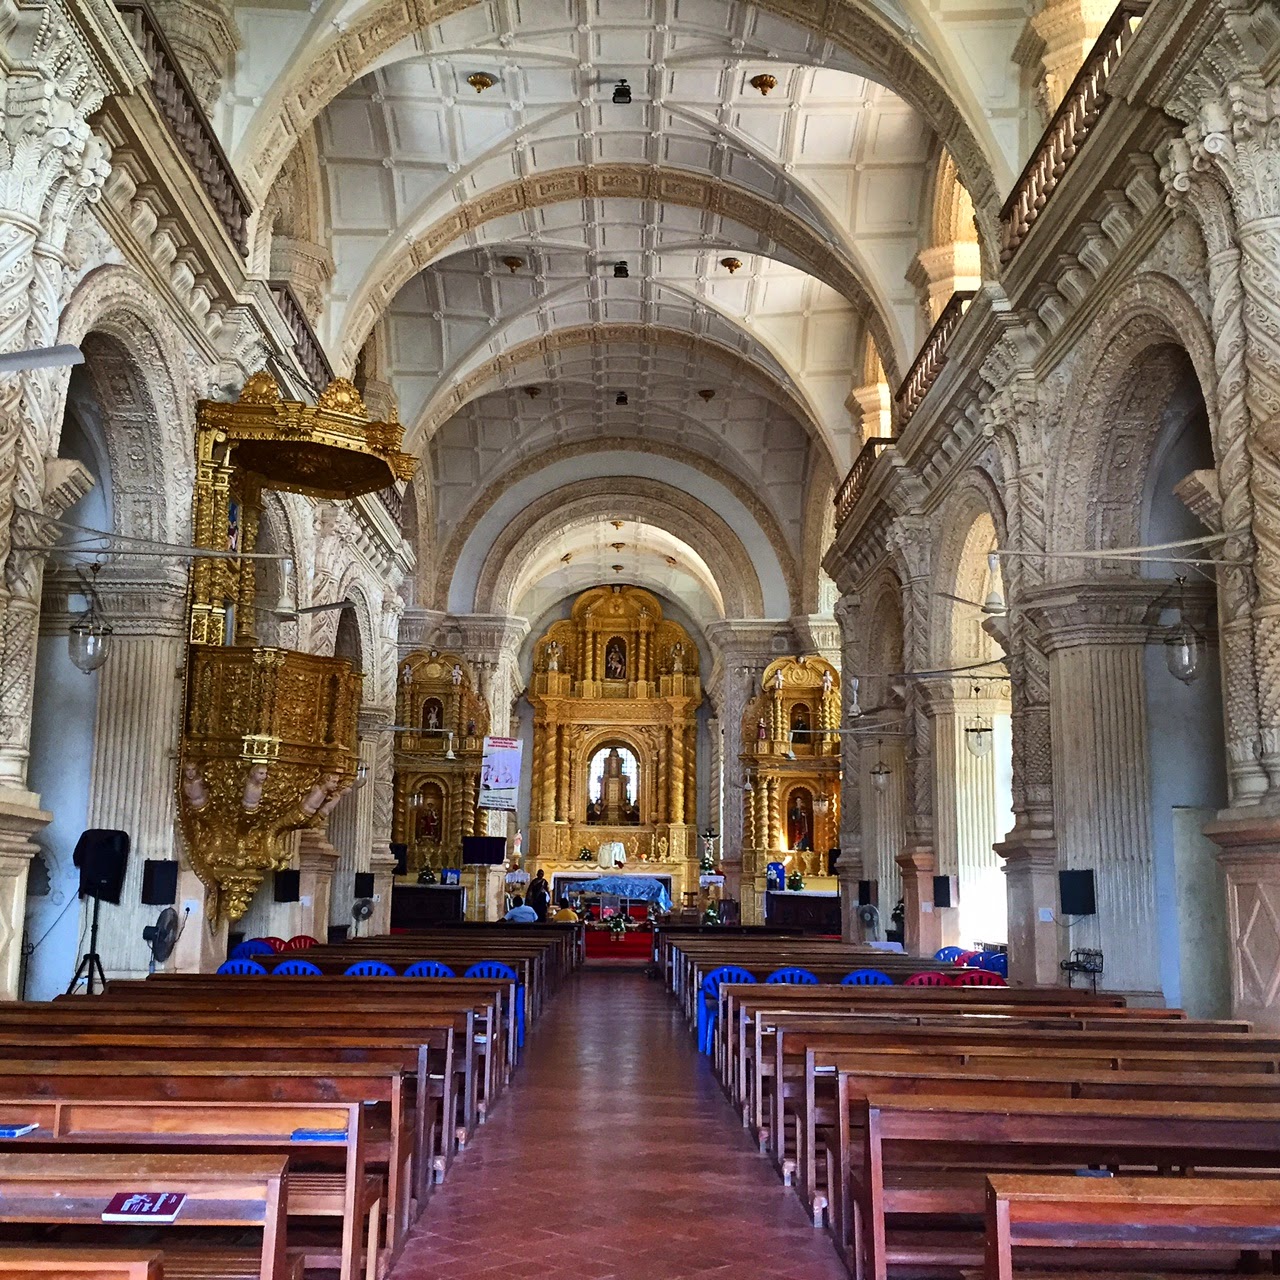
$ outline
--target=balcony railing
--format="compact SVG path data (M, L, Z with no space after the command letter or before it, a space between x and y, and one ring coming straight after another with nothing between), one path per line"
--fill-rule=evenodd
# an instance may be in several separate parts
M896 437L874 437L867 440L858 455L838 491L835 500L837 529L844 523L862 495L874 464L883 449L898 442Z
M393 485L385 489L377 491L376 496L387 511L397 529L402 529L403 511L403 498L400 490Z
M151 91L161 115L187 159L224 228L242 255L248 252L248 226L251 204L195 95L176 56L144 0L117 0L117 9L126 22L152 74Z
M1105 91L1110 74L1131 40L1147 9L1150 0L1122 0L1107 23L1049 123L1039 145L1020 176L1002 210L1003 236L1001 259L1005 264L1014 256L1084 142L1100 120L1109 101Z
M292 286L285 280L269 280L268 288L292 335L294 352L303 370L317 393L321 392L333 378L333 370Z
M955 291L943 309L897 392L895 398L898 408L897 426L901 431L924 399L946 363L947 347L964 313L975 295L974 290Z

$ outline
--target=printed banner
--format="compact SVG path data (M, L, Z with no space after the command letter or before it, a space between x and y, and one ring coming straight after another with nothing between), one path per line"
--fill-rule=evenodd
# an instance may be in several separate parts
M479 808L515 812L521 769L522 745L521 740L487 736L484 740L480 787Z

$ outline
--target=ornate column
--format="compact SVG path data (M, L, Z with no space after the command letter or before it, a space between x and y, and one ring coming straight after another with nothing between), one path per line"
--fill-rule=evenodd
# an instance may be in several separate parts
M862 935L856 917L860 879L870 879L864 868L864 847L861 744L859 738L850 733L840 737L841 772L839 825L837 839L841 852L837 867L843 936L848 941L858 941ZM834 612L841 636L841 706L838 722L831 728L852 727L857 721L850 713L857 704L862 645L860 599L856 594L845 594L838 600Z
M904 908L904 946L908 954L927 957L933 955L943 944L940 915L933 907L933 877L935 870L934 851L923 848L906 848L898 856L896 861L901 873Z
M1036 624L1026 610L1018 609L1006 619L991 619L983 626L1005 651L1010 676L1011 702L1013 827L995 851L1004 862L1008 900L1010 982L1016 985L1052 985L1060 981L1060 949L1055 918L1057 901L1057 847L1054 824L1054 758L1051 741L1049 665ZM1001 560L1006 597L1017 603L1043 582L1045 561L1037 555L1046 549L1044 433L1049 411L1036 384L1023 374L991 398L984 410L984 429L997 440L1007 477L1007 549L1031 554Z
M1143 615L1162 585L1131 581L1046 588L1028 604L1040 626L1050 665L1054 765L1069 782L1054 794L1059 867L1094 870L1097 914L1077 920L1063 936L1067 946L1098 948L1105 953L1105 984L1108 989L1147 993L1161 992L1155 900L1155 862L1150 795L1144 652L1151 628Z
M876 882L878 907L882 929L887 932L890 927L893 909L903 891L901 870L897 858L907 844L906 821L908 782L903 738L894 736L869 744L861 753L860 801L864 816L863 860L865 877ZM876 785L872 771L882 763L888 774L881 774L881 784Z
M671 802L670 809L670 820L672 824L685 824L685 744L683 732L679 727L672 730L669 741L670 760L668 772Z
M4 30L6 87L0 114L7 154L0 175L0 354L55 345L61 311L73 280L65 245L90 205L98 200L109 169L107 148L86 123L111 92L130 91L148 77L148 71L113 12L104 14L105 29L79 8L35 4L10 8ZM33 370L0 378L0 674L0 844L7 874L0 882L0 918L9 922L12 948L0 941L0 984L8 974L15 979L0 989L16 991L16 940L21 939L26 862L33 853L30 836L48 820L26 785L34 657L38 632L43 554L14 550L14 541L31 544L35 533L27 527L17 540L13 524L16 507L59 515L67 503L58 495L71 464L49 465L56 450L69 369Z
M906 844L901 852L911 855L912 866L934 865L933 778L933 728L927 691L921 681L911 680L906 686ZM933 587L931 573L933 523L924 517L900 516L889 526L889 550L897 552L900 566L906 571L903 592L904 658L906 671L927 671L930 666L930 612ZM913 923L908 919L905 932L909 938L915 929L919 936L933 936L934 920ZM930 887L927 912L932 916L932 892ZM924 899L917 903L918 910L924 912ZM904 890L910 877L903 873Z

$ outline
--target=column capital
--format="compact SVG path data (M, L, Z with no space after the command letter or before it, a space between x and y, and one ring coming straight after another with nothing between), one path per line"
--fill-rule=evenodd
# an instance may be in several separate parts
M1051 585L1023 596L1022 607L1037 628L1040 646L1046 654L1069 648L1093 645L1142 645L1159 639L1165 627L1161 617L1166 610L1177 610L1180 600L1185 601L1187 619L1203 629L1214 600L1213 585L1202 583L1187 584L1181 589L1167 580L1125 578L1112 581Z

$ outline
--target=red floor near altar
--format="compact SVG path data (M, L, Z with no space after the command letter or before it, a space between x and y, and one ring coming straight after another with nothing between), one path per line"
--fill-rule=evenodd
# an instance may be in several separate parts
M795 1197L756 1153L661 984L633 972L586 972L570 983L537 1026L516 1083L435 1194L390 1279L540 1277L546 1280L679 1280L731 1276L738 1280L848 1280L825 1234L813 1230Z

